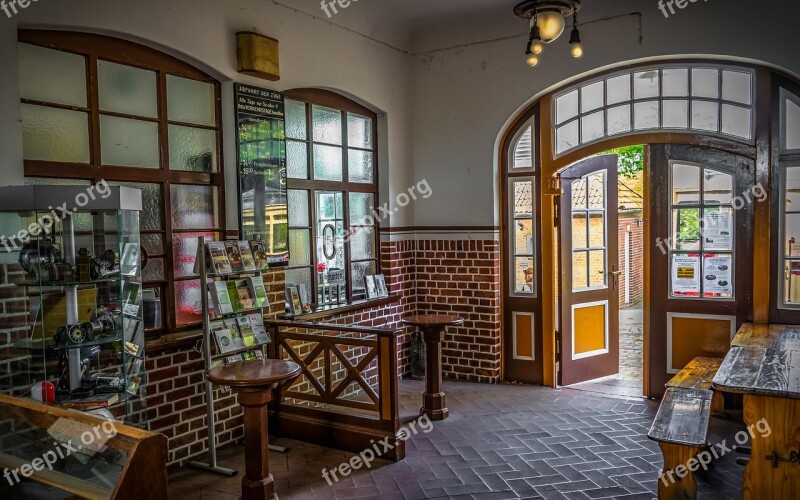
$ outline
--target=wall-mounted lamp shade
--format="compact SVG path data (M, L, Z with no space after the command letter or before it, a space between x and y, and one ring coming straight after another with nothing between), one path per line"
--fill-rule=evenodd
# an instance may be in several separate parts
M279 53L279 44L278 40L253 32L238 32L237 37L237 63L239 72L245 74L272 81L280 80Z

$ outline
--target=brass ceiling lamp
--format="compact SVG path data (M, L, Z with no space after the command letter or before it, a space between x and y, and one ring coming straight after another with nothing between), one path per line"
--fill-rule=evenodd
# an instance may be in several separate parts
M526 52L527 62L530 67L536 66L539 61L539 55L543 52L544 44L548 44L558 39L565 30L567 17L573 16L573 26L570 37L571 55L576 58L582 57L583 51L578 23L577 14L581 7L581 0L523 0L514 9L515 15L529 22L530 32Z

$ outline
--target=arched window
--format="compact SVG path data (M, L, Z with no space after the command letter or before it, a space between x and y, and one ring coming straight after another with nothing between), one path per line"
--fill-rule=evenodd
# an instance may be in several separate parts
M697 132L724 137L752 144L754 135L754 72L745 68L730 68L705 65L684 65L680 66L661 66L615 74L575 86L556 95L554 99L555 155L560 156L579 147L611 137L658 130L666 132Z
M113 185L124 185L141 189L143 197L141 220L142 242L150 258L143 270L144 287L160 299L162 326L158 331L195 327L199 322L200 282L193 273L197 236L220 237L225 230L223 177L220 143L220 85L212 77L192 66L166 54L138 44L105 36L57 31L20 30L18 52L25 177L28 184L90 184L104 180Z

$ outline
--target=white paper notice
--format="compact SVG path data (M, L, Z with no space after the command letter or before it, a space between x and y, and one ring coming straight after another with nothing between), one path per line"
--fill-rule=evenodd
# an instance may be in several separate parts
M732 259L730 255L705 254L704 257L703 273L704 277L703 285L705 297L723 297L727 298L732 296L733 285L732 274Z
M732 250L733 220L733 215L731 211L727 210L710 212L705 210L703 232L705 243L704 248L716 250Z
M700 257L696 254L690 254L688 255L673 255L672 260L672 291L673 295L688 296L699 296L700 290L700 282L699 278L700 264Z

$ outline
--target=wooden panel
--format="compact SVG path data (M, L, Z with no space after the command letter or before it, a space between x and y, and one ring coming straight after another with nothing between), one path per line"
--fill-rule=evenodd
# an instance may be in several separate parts
M534 318L532 314L514 312L514 359L523 359L534 360L534 339L533 334L534 330L533 323Z
M702 357L723 358L730 348L734 318L728 319L698 316L669 315L668 347L668 368L671 372L675 372L686 366L696 357Z
M722 363L722 358L716 358L696 357L689 364L667 383L667 387L688 388L710 390L713 378L719 369Z
M649 438L655 441L698 447L706 444L709 426L711 407L712 391L699 389L668 388L660 405L656 417L648 434Z
M599 304L586 307L576 307L573 311L573 354L578 355L607 349L607 304Z

